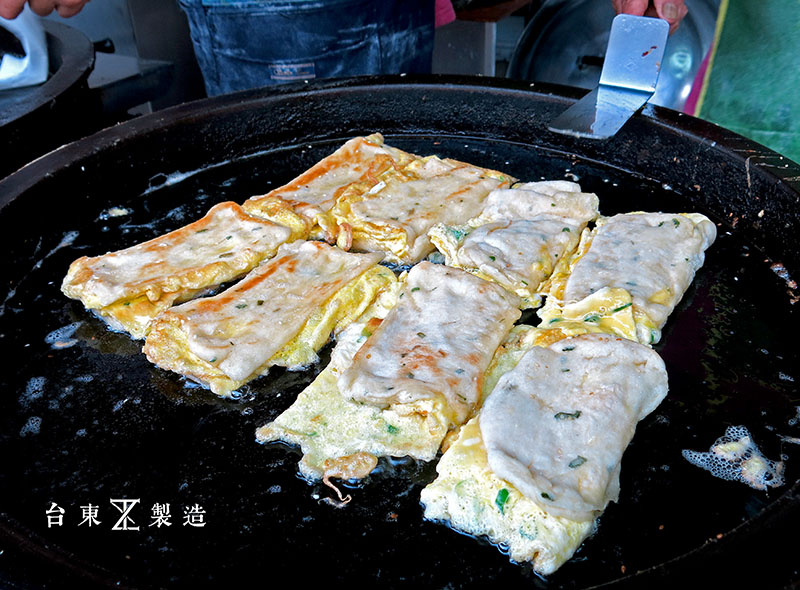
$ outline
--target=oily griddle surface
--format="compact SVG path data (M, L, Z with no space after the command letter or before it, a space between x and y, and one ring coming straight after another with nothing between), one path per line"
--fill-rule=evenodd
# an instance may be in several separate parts
M631 575L646 569L651 585L703 565L723 578L739 568L713 550L727 541L733 557L763 530L749 525L797 481L797 445L780 441L782 436L798 437L796 317L785 282L760 253L738 238L735 229L723 224L692 287L672 316L656 349L667 362L671 392L658 409L641 423L623 461L620 499L600 518L598 529L572 560L545 581L486 543L424 520L418 492L435 477L435 464L382 460L379 470L358 486L346 489L353 501L341 508L332 504L333 490L297 477L298 452L286 446L256 444L254 430L283 411L323 367L329 350L323 350L320 365L305 372L276 371L243 387L240 400L223 400L151 365L141 352L141 343L109 330L78 303L60 294L59 286L71 260L126 247L177 228L203 215L213 204L226 200L241 201L282 184L338 147L339 140L267 152L181 177L154 176L145 194L88 195L81 202L83 223L68 222L40 236L32 226L24 240L36 242L35 256L17 254L10 290L0 310L0 352L2 356L2 534L0 581L28 589L56 580L76 579L87 587L205 587L235 583L273 583L285 577L315 583L351 583L376 587L481 587L489 583L528 588L583 588L595 585L635 583ZM387 137L387 143L420 154L434 153L502 170L526 181L567 178L598 194L603 215L633 210L704 211L673 189L609 168L514 143L442 137ZM764 492L713 477L681 458L681 449L707 450L729 425L745 425L768 459L785 459L787 485ZM111 530L121 516L111 499L139 499L130 515L139 530ZM170 504L172 526L151 527L154 504ZM184 509L197 505L205 511L205 527L184 526ZM65 510L63 526L48 528L46 512L53 502ZM786 576L785 563L756 563L762 576ZM99 525L82 525L83 506L96 505ZM121 216L108 215L112 205L126 210Z

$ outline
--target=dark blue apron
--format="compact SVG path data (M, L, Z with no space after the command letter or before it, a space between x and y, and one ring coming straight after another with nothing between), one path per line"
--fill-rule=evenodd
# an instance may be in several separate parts
M208 94L213 95L296 80L377 74L430 72L434 26L434 0L260 0L238 1L214 0L179 0L188 18L196 56L203 73Z

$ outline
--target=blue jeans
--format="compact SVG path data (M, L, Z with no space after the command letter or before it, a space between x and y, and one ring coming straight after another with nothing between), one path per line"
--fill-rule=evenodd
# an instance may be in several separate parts
M196 56L203 74L208 94L214 95L295 80L377 74L430 72L434 29L434 0L179 0L187 16Z

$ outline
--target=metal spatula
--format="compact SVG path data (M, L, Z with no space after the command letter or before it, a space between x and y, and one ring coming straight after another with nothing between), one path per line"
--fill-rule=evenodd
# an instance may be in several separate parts
M654 94L669 31L669 23L661 19L620 14L613 20L599 86L555 119L548 127L552 131L586 138L605 139L614 135L636 111L642 107Z

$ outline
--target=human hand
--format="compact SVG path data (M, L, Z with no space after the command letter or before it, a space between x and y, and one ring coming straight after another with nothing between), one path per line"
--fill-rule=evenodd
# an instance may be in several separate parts
M674 33L679 26L681 21L688 13L688 9L685 4L685 0L612 0L612 4L617 14L623 13L641 16L649 16L661 18L667 21L670 26L670 34Z
M41 16L46 16L55 10L61 17L71 17L78 13L89 0L28 0L29 5L33 12ZM14 19L21 13L26 2L26 0L0 0L0 17L7 19Z

